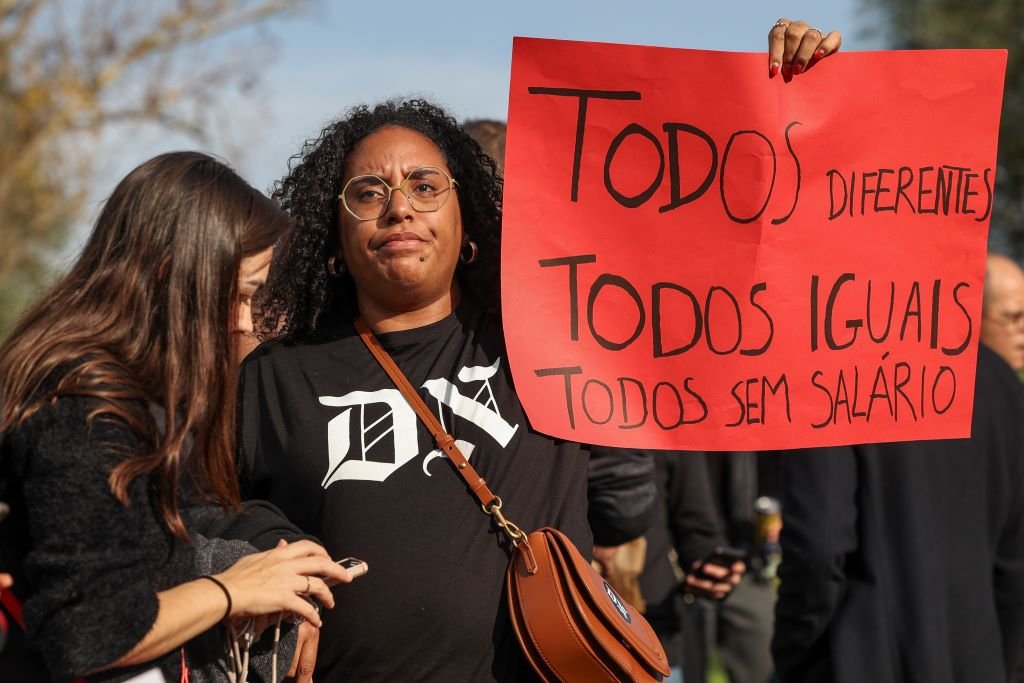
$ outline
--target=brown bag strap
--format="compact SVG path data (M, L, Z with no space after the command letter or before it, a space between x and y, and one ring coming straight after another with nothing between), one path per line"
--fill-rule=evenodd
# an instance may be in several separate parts
M424 402L418 393L361 317L357 317L354 322L357 331L364 344L389 376L406 400L430 431L438 448L444 452L454 467L455 471L463 480L486 514L494 517L499 527L505 531L514 545L525 541L526 535L512 522L504 517L501 511L502 501L488 486L485 480L472 466L455 443L455 439L446 431Z

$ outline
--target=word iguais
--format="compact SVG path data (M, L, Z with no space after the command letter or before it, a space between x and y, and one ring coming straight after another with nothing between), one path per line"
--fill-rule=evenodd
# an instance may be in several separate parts
M926 284L925 297L922 301L922 284L916 280L898 288L896 282L890 281L887 287L877 288L871 279L858 283L855 273L846 272L832 281L827 297L822 294L820 275L812 275L810 282L810 351L819 351L823 339L825 348L831 351L840 351L855 344L862 330L871 342L880 344L891 338L905 339L910 338L922 344L924 331L927 327L927 346L948 356L960 355L969 347L973 334L972 319L961 297L961 292L970 287L967 282L959 281L951 287L946 287L942 279L933 280L929 291ZM942 332L951 325L943 325L949 301L956 307L963 332L955 345L949 346L942 343ZM851 302L860 315L847 318L840 323L836 314L837 306Z

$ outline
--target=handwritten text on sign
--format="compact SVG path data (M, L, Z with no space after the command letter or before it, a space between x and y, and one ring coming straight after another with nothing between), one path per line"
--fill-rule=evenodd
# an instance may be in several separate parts
M767 77L765 56L516 38L513 55L503 232L503 319L516 386L534 426L548 434L589 443L659 448L758 449L967 436L970 426L988 220L992 210L997 131L1006 56L1004 51L889 52L836 55L788 83Z

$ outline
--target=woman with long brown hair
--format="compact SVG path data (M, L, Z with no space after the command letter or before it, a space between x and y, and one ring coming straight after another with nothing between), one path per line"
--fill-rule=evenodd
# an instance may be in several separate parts
M69 272L29 310L0 350L0 380L2 386L0 474L12 481L13 529L24 552L24 574L18 578L29 640L56 679L122 680L149 666L158 666L170 681L182 680L182 645L224 619L290 612L319 625L320 617L303 595L310 595L329 608L334 600L322 577L346 582L349 576L316 544L306 540L245 557L220 574L195 577L193 553L181 514L183 501L234 507L240 503L233 456L236 372L233 335L251 330L250 299L266 277L274 244L292 228L289 217L222 163L196 152L164 154L142 164L123 179L107 202L80 257Z

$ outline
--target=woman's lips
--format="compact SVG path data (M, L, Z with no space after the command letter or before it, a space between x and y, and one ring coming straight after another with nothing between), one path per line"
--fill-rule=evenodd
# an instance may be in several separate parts
M377 249L389 252L397 252L419 249L426 242L422 238L414 233L397 233L387 236Z

